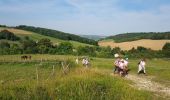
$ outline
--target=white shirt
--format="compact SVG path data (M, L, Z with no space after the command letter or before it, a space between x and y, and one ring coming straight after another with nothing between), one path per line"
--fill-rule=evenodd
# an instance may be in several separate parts
M83 59L82 62L82 64L85 64L85 59Z
M124 69L124 63L120 62L119 63L119 68Z
M85 64L87 65L89 63L88 60L85 60Z
M124 60L124 66L128 66L128 61Z
M145 67L146 64L145 61L141 61L140 64L141 67Z

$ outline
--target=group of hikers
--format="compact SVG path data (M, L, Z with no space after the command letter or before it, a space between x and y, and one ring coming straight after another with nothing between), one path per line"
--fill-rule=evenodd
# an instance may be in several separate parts
M124 59L122 59L119 57L117 57L114 63L114 68L115 66L114 70L114 74L118 73L120 76L126 76L127 75L129 70L128 65L128 58Z
M119 74L121 76L125 76L129 74L127 73L131 70L128 68L128 62L129 64L128 59L129 58L122 59L124 58L122 58L117 54L115 54L115 57L116 59L114 63L114 71L113 69L114 74ZM137 73L139 74L144 73L142 74L146 74L145 67L146 63L145 59L141 59L138 63L138 72Z
M83 57L82 60L82 65L86 67L87 69L90 65L90 62L88 58L87 57ZM77 57L76 59L76 64L80 63L79 62L79 59Z
M118 55L120 54L116 54L114 55L115 57L114 66L113 73L116 74L120 75L121 76L127 76L129 71L130 71L128 64L129 64L128 59L128 58L123 59L123 58ZM145 67L146 63L145 59L141 59L138 63L138 69L137 73L139 74L144 73L142 74L146 74ZM90 65L90 62L88 58L87 57L83 57L82 60L82 65L86 67L87 69ZM79 62L78 56L76 59L76 64L80 63Z

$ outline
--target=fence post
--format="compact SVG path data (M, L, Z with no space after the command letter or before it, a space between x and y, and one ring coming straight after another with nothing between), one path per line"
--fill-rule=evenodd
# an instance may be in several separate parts
M37 83L38 85L38 77L39 79L38 72L38 67L36 67L36 73Z

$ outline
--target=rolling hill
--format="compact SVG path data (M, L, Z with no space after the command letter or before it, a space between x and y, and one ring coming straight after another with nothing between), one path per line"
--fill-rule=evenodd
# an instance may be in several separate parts
M59 31L50 29L37 27L22 25L18 26L14 27L14 28L23 30L37 33L38 34L39 34L52 37L55 38L63 40L72 41L76 41L82 43L93 45L97 45L97 41L90 39L82 37L81 37L77 35L72 34Z
M53 43L53 44L57 44L62 42L66 42L68 40L64 40L48 36L43 35L33 32L23 30L19 29L4 27L0 27L0 31L5 30L7 30L14 33L14 34L22 39L26 37L24 36L27 36L31 39L35 41L37 41L43 38L47 38L51 40ZM90 44L82 43L76 41L70 40L68 41L71 43L72 43L74 47L83 46L92 46ZM14 42L14 41L5 40L3 39L4 40L1 39L0 41L6 41L12 43ZM15 41L16 42L14 43L19 43L19 41Z
M112 48L119 47L123 50L129 50L133 48L133 47L136 48L139 46L146 47L144 48L149 48L153 50L162 50L162 47L166 44L164 43L170 42L170 40L156 40L147 39L143 39L139 40L126 42L117 43L112 40L102 41L99 42L99 46L106 46L104 47L109 46Z
M170 32L150 32L146 33L143 32L139 33L130 33L120 34L112 36L107 37L104 39L111 39L115 41L113 42L122 42L133 41L143 39L159 40L167 40L168 39L169 41L170 37Z
M97 43L101 46L109 46L113 48L118 47L119 47L123 50L129 50L133 48L133 47L136 48L139 46L146 47L144 48L149 48L153 50L162 50L162 47L166 44L164 43L170 42L170 32L150 32L146 33L142 32L144 33L130 33L120 34L112 36L107 37L104 39L98 42L100 43Z
M107 36L94 35L81 35L81 37L84 37L89 39L96 40L97 41L106 37Z

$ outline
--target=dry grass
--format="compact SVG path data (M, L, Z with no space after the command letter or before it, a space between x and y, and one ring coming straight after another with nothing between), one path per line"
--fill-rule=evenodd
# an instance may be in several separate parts
M113 41L100 41L99 44L101 46L109 46L113 48L115 47L119 47L123 50L129 50L134 47L137 48L137 46L142 46L147 48L151 48L153 50L161 50L164 45L166 42L170 42L170 40L153 40L147 39L144 39L135 41L128 42L116 43Z
M2 30L7 30L16 34L21 35L29 35L33 33L31 32L22 30L11 28L0 28L0 32Z

